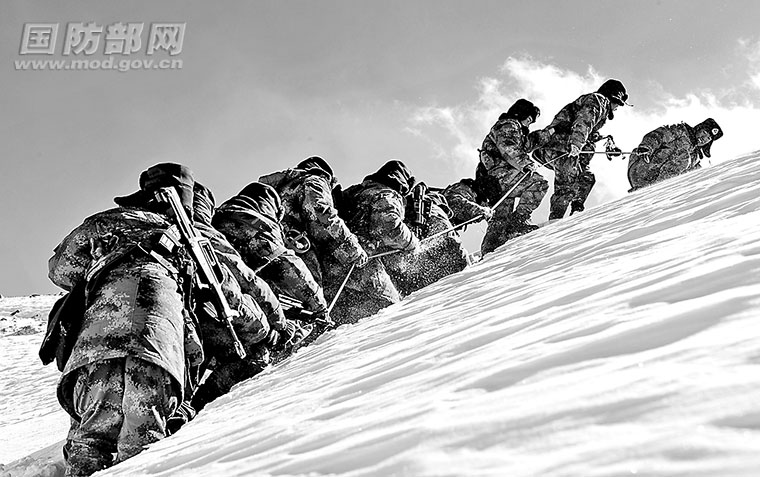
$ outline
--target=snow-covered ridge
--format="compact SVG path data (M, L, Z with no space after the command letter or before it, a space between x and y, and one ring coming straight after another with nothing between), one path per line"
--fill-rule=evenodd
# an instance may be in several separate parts
M429 287L361 323L335 330L282 364L239 386L210 406L178 434L153 446L149 450L99 475L214 476L258 475L433 476L760 476L760 244L760 154L755 153L665 182L545 227L510 242L478 264ZM42 459L29 459L13 473L40 465Z

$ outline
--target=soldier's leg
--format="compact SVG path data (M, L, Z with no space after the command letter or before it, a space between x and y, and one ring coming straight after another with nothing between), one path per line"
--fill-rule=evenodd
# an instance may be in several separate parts
M117 453L117 443L123 420L122 404L124 385L124 358L97 361L79 369L73 386L73 405L78 421L73 419L65 446L66 466L66 477L88 476L114 464L113 454Z
M162 439L167 436L166 425L167 419L173 414L181 401L180 391L179 387L168 372L161 367L140 359L128 357L125 362L123 408L124 419L118 441L117 462L123 461L137 454L143 450L150 444Z
M532 213L540 204L546 194L548 187L548 183L543 176L534 171L530 176L526 177L521 183L515 191L519 194L520 200L514 212L524 217L529 218Z
M596 181L593 173L587 170L578 176L578 192L576 197L571 204L571 215L575 212L580 212L585 210L585 203Z
M481 254L484 255L493 251L497 248L505 243L509 239L510 217L513 211L514 203L514 199L507 199L500 204L494 211L493 217L489 220L487 229L481 244Z
M570 203L577 194L578 158L564 157L554 162L555 178L554 186L555 190L550 200L550 212L549 219L560 219L564 217Z
M679 156L675 157L672 157L661 165L657 180L659 181L680 175L687 171L690 165L690 161L688 156Z

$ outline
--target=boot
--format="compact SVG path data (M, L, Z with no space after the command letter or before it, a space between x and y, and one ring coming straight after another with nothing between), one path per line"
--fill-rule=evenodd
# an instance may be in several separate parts
M522 235L533 231L539 228L537 225L532 224L528 222L529 216L519 213L515 212L510 215L509 229L511 233L518 235Z
M584 203L578 200L573 200L570 205L571 205L571 210L570 215L572 215L577 212L581 212L585 210Z

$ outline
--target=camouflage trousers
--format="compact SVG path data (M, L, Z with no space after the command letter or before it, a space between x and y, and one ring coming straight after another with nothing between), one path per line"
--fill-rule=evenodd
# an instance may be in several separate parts
M506 192L515 187L493 213L501 215L506 216L514 212L528 218L540 204L548 189L548 182L539 173L534 172L524 178L525 173L512 167L496 167L487 174L498 181L499 189L497 193L491 193L491 205L499 200ZM513 211L514 203L516 198L520 198L517 206Z
M645 158L636 154L632 154L629 158L628 173L627 173L629 182L632 188L629 192L684 173L689 169L688 156L686 161L680 160L670 160L662 161L658 155Z
M555 178L554 185L554 192L550 200L550 212L549 219L560 219L564 217L568 207L571 203L575 203L581 211L595 183L595 176L589 169L590 159L565 156L558 159L554 163Z
M76 415L72 416L72 420L64 450L67 477L87 476L127 459L139 453L148 445L166 437L166 420L177 408L179 401L178 390L169 373L162 368L137 358L128 357L97 361L76 370L73 386L73 404Z
M500 185L498 197L492 195L491 204L495 203L505 193L518 184L502 203L497 206L489 223L481 245L482 254L489 253L504 243L514 235L513 230L515 223L524 222L528 220L531 214L541 203L548 189L548 182L538 173L534 172L523 179L525 173L511 167L500 167L492 170L489 175L496 178ZM519 202L515 208L515 198L519 198Z

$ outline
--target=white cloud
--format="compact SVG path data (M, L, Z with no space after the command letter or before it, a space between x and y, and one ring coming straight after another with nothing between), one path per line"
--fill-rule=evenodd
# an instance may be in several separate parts
M562 107L582 94L595 91L604 80L611 77L590 67L582 74L528 57L509 57L500 69L503 77L479 79L478 97L469 103L452 106L420 108L411 120L416 129L434 145L439 155L453 162L457 172L472 176L477 162L476 150L499 114L520 98L527 98L540 107L542 114L535 127L545 127ZM717 162L759 149L755 128L760 122L760 110L748 101L741 104L729 103L708 92L691 92L680 96L669 93L656 83L644 92L629 91L633 104L637 95L649 94L658 96L658 104L655 109L620 107L612 121L608 121L602 132L613 135L618 145L626 151L636 147L645 134L660 126L685 121L693 126L708 117L714 117L724 129L726 135L712 147L713 161ZM587 208L624 196L628 188L626 160L607 161L605 155L598 155L592 162L592 169L597 177L597 184L587 203ZM548 196L534 215L534 220L543 221L548 213ZM554 175L543 168L542 172L551 184ZM754 78L760 88L760 69ZM760 47L756 52L760 68ZM720 98L731 96L721 92Z

